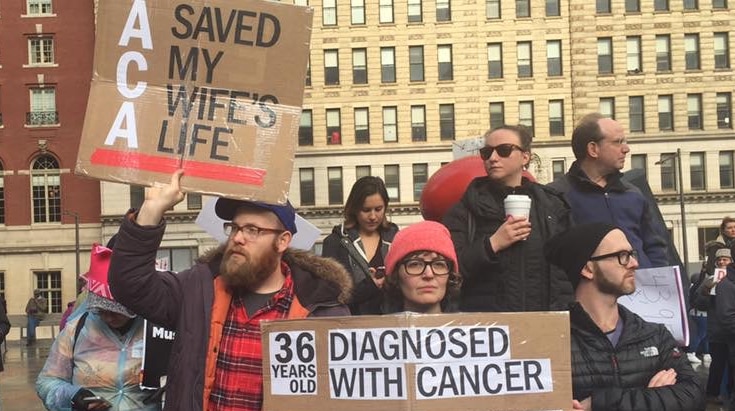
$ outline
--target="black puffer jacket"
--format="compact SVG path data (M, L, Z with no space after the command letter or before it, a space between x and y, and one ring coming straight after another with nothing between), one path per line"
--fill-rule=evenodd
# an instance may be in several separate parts
M460 307L461 311L546 311L552 309L565 309L572 300L572 287L563 271L548 263L544 257L544 243L556 234L570 227L570 213L569 208L562 196L554 190L524 179L522 186L512 189L500 186L486 177L478 177L471 182L461 200L445 215L443 223L449 229L458 256L460 269L463 279ZM489 247L489 238L505 222L504 198L511 193L529 195L532 199L530 218L532 226L531 236L526 240L518 242L496 254Z
M683 354L677 347L675 340L663 325L646 322L622 306L618 306L624 327L617 346L613 347L608 339L579 304L575 304L570 312L571 331L573 397L581 401L591 396L593 411L696 411L704 409L704 392L701 379L692 368ZM658 371L673 368L676 372L676 385L656 388L647 388L649 381Z

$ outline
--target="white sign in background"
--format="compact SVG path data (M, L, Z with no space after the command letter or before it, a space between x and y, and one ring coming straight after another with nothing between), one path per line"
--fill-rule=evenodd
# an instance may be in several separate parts
M315 331L294 331L288 332L269 333L268 337L270 349L269 353L271 370L271 393L275 395L317 395L317 371L315 337Z

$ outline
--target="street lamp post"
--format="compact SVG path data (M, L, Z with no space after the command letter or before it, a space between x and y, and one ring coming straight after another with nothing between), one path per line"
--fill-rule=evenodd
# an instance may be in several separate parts
M681 149L677 147L676 156L674 157L669 157L656 162L655 165L660 165L673 159L676 162L678 178L678 193L680 209L680 215L682 230L682 239L683 255L684 269L688 270L689 259L688 256L688 242L686 226L686 216L684 196L684 191L681 158Z
M79 214L75 212L69 211L64 211L63 214L71 216L74 218L75 230L75 244L76 262L75 260L76 266L76 274L77 280L80 276L80 244L79 221ZM77 290L78 293L81 290Z

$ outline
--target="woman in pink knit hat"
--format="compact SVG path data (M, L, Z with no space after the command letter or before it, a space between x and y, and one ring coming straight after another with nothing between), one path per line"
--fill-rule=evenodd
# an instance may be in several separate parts
M384 287L385 295L383 313L406 311L422 313L433 313L452 312L457 310L457 300L461 283L456 255L449 231L441 224L431 221L425 221L410 226L398 232L386 257L386 271L387 275Z

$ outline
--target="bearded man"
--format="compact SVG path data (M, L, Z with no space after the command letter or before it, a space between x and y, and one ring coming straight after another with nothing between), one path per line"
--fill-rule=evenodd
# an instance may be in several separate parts
M349 309L345 304L350 294L351 277L338 262L288 248L296 232L295 212L290 204L278 205L221 198L216 202L215 213L225 221L224 229L229 238L224 245L200 258L196 265L180 273L155 271L155 258L165 229L164 212L183 200L180 184L183 170L173 173L170 185L149 190L139 212L128 212L117 237L109 274L111 290L116 300L147 319L177 332L169 363L165 409L178 411L261 410L263 393L260 320L349 315Z

